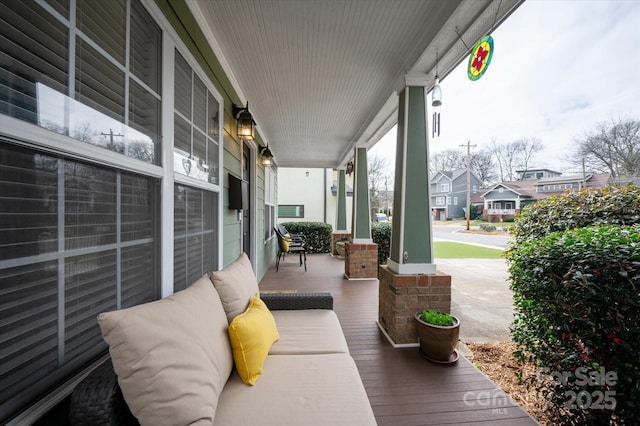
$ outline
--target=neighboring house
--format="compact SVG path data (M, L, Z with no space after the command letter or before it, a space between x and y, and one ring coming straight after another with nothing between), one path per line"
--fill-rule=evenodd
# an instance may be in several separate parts
M522 180L527 180L548 178L559 177L563 174L562 173L548 169L530 169L526 170L516 170L517 176L517 180L521 181Z
M279 167L278 172L278 223L287 222L321 222L331 224L335 230L336 224L337 192L337 172L332 169L318 168L291 168ZM347 217L351 217L352 205L352 176L346 175L346 189L347 203L346 201ZM351 228L351 221L347 220L348 232Z
M483 219L493 222L500 222L506 220L513 219L526 205L551 196L569 191L574 191L584 188L596 188L605 186L609 183L610 173L603 174L593 174L547 177L540 179L532 179L510 182L502 182L483 192L479 197L475 197L473 201L482 211Z
M433 175L430 184L430 191L431 207L434 220L442 220L465 217L465 212L467 196L467 173L465 168L452 171L440 171ZM471 195L475 194L481 186L483 182L471 172L470 177L470 187Z

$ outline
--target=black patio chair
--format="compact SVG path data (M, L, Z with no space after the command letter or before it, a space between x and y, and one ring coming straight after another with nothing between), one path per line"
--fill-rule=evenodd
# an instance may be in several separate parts
M278 272L280 261L285 259L284 258L287 253L292 254L298 253L300 265L301 267L304 263L305 271L307 271L306 260L306 237L302 234L292 234L288 233L285 227L281 225L276 225L274 229L278 238L278 253L276 261L276 270Z

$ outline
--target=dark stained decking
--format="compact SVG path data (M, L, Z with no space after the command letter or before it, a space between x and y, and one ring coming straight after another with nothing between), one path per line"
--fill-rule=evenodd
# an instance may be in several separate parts
M506 397L499 388L462 356L456 364L446 366L434 364L422 358L417 348L394 349L377 327L378 297L378 279L349 281L344 276L344 261L327 255L316 254L308 256L306 274L303 267L298 267L298 256L288 256L281 262L279 272L273 264L259 285L261 290L295 290L299 292L331 292L334 298L334 309L339 318L352 355L355 360L379 425L514 425L533 425L537 424L523 409Z

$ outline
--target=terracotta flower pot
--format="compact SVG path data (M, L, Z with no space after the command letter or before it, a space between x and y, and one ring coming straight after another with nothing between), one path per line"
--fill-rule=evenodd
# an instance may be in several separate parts
M416 323L416 327L419 339L420 349L427 358L437 361L444 362L449 362L457 346L459 338L459 330L460 322L458 318L453 317L453 325L449 326L439 326L430 324L423 321L420 317L421 313L419 312L415 315Z

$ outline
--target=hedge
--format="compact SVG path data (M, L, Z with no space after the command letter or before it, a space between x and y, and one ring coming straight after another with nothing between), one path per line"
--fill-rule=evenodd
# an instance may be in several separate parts
M378 264L386 264L387 260L390 255L390 247L392 224L389 222L372 222L371 227L373 244L374 243L378 245Z
M513 328L513 340L521 347L516 355L537 365L544 374L529 380L528 384L536 388L555 424L637 424L637 415L640 410L640 267L640 225L630 226L608 225L600 227L588 227L551 234L543 238L524 242L508 251L516 317Z
M635 413L640 411L638 362L638 296L638 225L640 221L640 187L632 184L627 186L584 190L551 197L527 206L516 219L511 231L516 243L506 252L513 292L516 317L513 328L513 340L520 346L516 355L546 369L547 374L527 381L543 396L542 401L555 424L636 424ZM594 374L615 374L618 378L615 385L581 387L585 371ZM605 409L613 405L615 399L616 410Z
M527 206L515 220L511 232L517 243L543 237L551 233L593 225L611 224L622 225L640 224L640 186L631 184L624 187L612 187L584 190L550 197Z
M320 222L286 222L281 224L292 234L302 234L306 236L307 252L310 253L331 253L331 241L333 230L332 226L328 224Z

